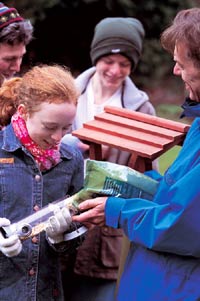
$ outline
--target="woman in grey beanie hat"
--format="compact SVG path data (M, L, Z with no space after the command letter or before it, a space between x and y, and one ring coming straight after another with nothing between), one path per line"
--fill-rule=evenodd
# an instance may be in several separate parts
M129 76L132 70L135 69L141 54L144 35L144 29L140 21L134 18L105 18L96 25L93 40L91 44L91 58L92 62L95 67L89 68L77 77L76 82L81 94L78 100L77 113L72 128L74 130L82 127L85 122L94 119L94 115L101 113L106 105L122 107L152 115L155 115L155 110L150 102L147 94L137 88ZM94 227L94 229L88 231L86 239L77 251L74 267L74 272L72 276L67 265L63 274L63 286L66 291L66 299L76 301L113 301L115 287L118 271L122 241L122 231L106 227ZM124 165L127 165L130 154L113 148L106 148L104 145L104 160ZM84 155L89 147L78 140L77 146L83 151ZM63 141L69 144L73 142L69 135L64 137ZM69 280L72 293L71 299L69 296Z
M143 41L145 33L144 28L141 22L134 18L123 18L119 17L117 18L106 18L101 21L97 24L95 28L94 35L91 45L91 50L90 55L93 65L95 65L99 58L106 55L120 53L124 55L131 61L133 70L136 67L142 52Z

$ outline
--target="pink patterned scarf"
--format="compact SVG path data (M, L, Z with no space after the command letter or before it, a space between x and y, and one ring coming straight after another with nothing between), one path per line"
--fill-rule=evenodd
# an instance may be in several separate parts
M15 113L12 117L11 122L15 133L17 137L20 141L33 156L35 160L38 164L41 171L47 170L51 168L55 165L60 161L60 154L58 146L55 147L50 149L43 149L38 146L29 136L25 121L24 120L20 115L19 113Z

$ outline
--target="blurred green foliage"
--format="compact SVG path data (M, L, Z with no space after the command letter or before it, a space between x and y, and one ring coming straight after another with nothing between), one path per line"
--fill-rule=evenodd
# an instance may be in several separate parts
M169 150L161 156L159 158L159 171L161 174L165 174L164 173L168 168L174 161L178 155L179 151L180 153L181 147L179 146L175 146Z

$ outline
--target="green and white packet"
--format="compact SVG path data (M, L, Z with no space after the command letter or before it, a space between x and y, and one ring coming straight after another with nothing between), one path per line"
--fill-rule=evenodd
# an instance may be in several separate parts
M81 202L89 198L93 198L99 196L115 196L125 198L144 198L150 200L152 200L158 188L159 182L129 167L105 161L87 160L86 165L86 172L83 189L73 196L73 203L76 207Z

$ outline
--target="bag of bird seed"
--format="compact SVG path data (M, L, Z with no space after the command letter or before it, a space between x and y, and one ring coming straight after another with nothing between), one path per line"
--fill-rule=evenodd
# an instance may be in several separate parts
M156 193L158 186L158 182L155 180L129 167L105 161L87 160L86 165L86 173L85 178L84 185L83 189L76 194L74 196L73 202L75 206L84 200L95 197L100 196L113 196L125 198L144 198L150 200L152 200L155 193Z

